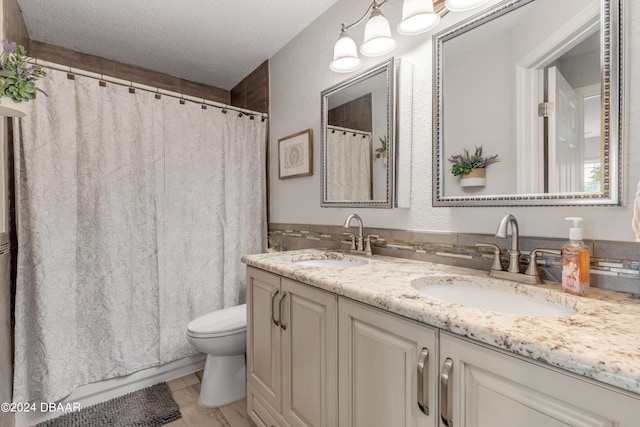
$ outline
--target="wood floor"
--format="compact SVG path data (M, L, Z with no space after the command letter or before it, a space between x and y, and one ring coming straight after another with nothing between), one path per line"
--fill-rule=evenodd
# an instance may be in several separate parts
M165 425L164 427L256 427L249 419L246 412L246 398L218 408L206 408L199 405L197 400L199 395L201 372L172 380L167 382L172 392L173 397L179 407L183 418Z

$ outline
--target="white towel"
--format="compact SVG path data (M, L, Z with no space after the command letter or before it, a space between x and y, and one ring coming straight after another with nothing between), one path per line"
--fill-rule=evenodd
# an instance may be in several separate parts
M636 241L640 242L640 181L637 188L634 205L634 213L632 222L632 226L636 236Z

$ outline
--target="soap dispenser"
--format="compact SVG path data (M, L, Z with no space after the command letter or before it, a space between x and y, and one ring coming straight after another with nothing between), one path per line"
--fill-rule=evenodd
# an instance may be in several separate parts
M569 236L570 240L562 247L562 286L564 291L576 295L585 295L590 285L590 254L589 247L582 241L582 230L579 223L583 219L579 217L567 217L566 220L573 221L573 226L570 230Z

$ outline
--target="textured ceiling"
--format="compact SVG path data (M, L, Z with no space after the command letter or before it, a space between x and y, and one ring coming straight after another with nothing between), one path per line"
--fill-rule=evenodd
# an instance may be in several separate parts
M232 88L265 60L272 56L333 4L337 0L229 0L107 0L18 0L30 37L35 40L133 65L226 89Z

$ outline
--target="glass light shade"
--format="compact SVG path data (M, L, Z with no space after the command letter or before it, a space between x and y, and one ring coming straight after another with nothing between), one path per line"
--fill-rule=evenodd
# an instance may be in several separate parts
M398 25L397 30L400 34L409 35L419 34L430 30L436 27L440 21L440 15L434 12L432 0L404 0L403 5L402 21Z
M350 37L346 31L342 31L339 38L334 47L334 55L333 60L330 64L330 69L335 72L345 73L357 70L362 66L362 61L358 56L356 43Z
M450 11L454 12L470 10L480 6L489 0L445 0L445 7Z
M366 24L364 32L364 43L360 46L360 51L363 55L370 56L380 56L391 52L396 46L396 42L391 36L390 24L378 8L374 8Z

